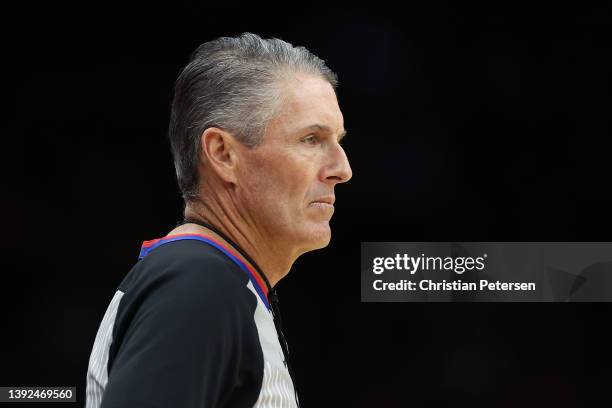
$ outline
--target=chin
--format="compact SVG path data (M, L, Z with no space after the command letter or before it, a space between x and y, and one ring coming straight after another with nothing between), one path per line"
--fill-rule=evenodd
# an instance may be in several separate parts
M331 240L331 229L328 222L325 222L324 225L319 224L309 230L305 237L304 242L305 252L324 248L324 247L328 246Z

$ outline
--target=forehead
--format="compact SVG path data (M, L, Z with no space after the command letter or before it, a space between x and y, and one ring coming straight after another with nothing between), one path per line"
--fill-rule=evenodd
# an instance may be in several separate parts
M334 134L340 134L344 132L344 122L333 87L325 80L317 76L302 74L293 75L283 82L281 89L282 95L282 104L277 116L270 123L271 130L286 133L294 133L316 124L330 128Z

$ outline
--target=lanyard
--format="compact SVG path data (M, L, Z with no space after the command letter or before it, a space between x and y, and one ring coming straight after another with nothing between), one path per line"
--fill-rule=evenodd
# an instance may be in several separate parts
M276 290L272 288L266 276L257 264L240 247L223 233L208 223L203 221L190 218L185 218L179 225L190 223L199 225L212 231L221 237L245 258L255 269L267 286L268 292L268 299L271 309L274 323L279 341L285 360L285 364L289 372L294 387L296 402L299 408L299 402L297 390L297 386L291 364L289 358L289 350L287 342L282 329L282 319L279 306L279 299Z

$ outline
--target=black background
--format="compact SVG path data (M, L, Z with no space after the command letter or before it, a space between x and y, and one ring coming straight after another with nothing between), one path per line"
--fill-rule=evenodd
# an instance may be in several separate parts
M359 252L361 241L610 241L612 195L610 191L610 7L519 8L514 5L475 7L441 5L344 9L312 4L231 6L185 5L111 8L87 1L76 8L22 9L17 24L4 27L8 117L3 121L5 177L3 207L2 336L0 385L78 386L78 406L83 405L87 362L98 325L118 283L136 261L141 241L162 236L180 219L182 209L166 136L173 81L193 50L204 41L249 31L303 45L326 61L341 79L338 94L348 134L344 144L355 175L349 184L338 186L331 246L301 257L278 289L303 407L405 407L461 405L507 407L576 407L608 405L612 366L609 304L360 304Z

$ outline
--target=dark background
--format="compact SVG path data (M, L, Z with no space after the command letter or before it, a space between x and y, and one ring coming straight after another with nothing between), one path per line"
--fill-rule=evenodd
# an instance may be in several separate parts
M521 8L511 5L481 8L445 5L343 9L313 4L238 6L182 5L113 8L86 1L76 8L28 8L5 16L4 37L8 115L3 125L5 181L2 199L2 335L0 385L78 386L78 407L84 404L86 367L97 328L119 282L136 261L141 241L162 236L180 219L182 208L165 133L173 82L192 51L204 41L249 31L303 45L325 60L340 77L339 98L348 132L345 147L355 175L349 184L338 186L331 246L298 259L290 275L279 284L282 311L303 407L408 407L462 405L494 407L567 407L608 406L612 376L610 304L361 304L359 281L360 241L610 241L612 195L610 191L610 7Z

